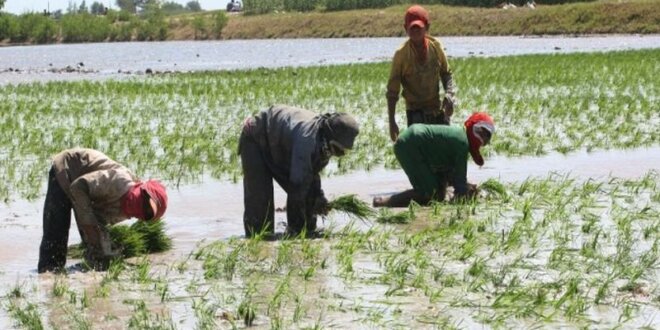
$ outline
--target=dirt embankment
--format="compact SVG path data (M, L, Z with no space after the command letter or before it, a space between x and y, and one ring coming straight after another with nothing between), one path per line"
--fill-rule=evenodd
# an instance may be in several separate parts
M538 6L534 9L523 7L506 9L492 8L474 8L433 5L427 6L431 17L431 35L516 35L601 34L660 33L660 8L657 1L642 0L620 1L608 1L548 6ZM369 37L389 37L404 36L402 17L407 6L394 6L390 8L332 12L292 13L275 13L255 16L231 15L227 25L222 32L223 39L306 38ZM170 38L179 40L195 38L193 29L189 26L182 26L174 22L177 18L172 18Z

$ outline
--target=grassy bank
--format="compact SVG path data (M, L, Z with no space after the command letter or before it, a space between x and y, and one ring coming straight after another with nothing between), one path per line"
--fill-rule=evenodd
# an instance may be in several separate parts
M535 9L521 7L513 9L453 7L436 5L426 6L430 13L432 35L509 35L556 34L629 33L660 33L660 7L657 1L639 0L623 1L607 1L548 6L540 6ZM223 38L233 39L318 37L319 38L342 37L379 37L404 36L403 23L403 14L408 6L395 6L389 8L322 13L318 12L306 13L281 13L253 16L231 16L222 34Z
M362 125L355 151L340 161L336 169L339 173L359 168L368 169L381 165L396 166L386 127L385 85L389 70L389 62L380 63L302 68L264 69L160 75L126 81L32 83L34 84L0 86L0 176L6 179L0 182L0 200L15 194L35 199L44 180L50 156L65 148L82 146L100 149L145 177L157 176L173 184L194 180L206 175L237 180L241 175L236 151L240 125L245 117L276 103L292 104L321 112L343 111L353 114ZM660 49L604 53L455 59L451 61L458 90L454 123L461 123L473 110L484 109L493 115L498 126L497 136L485 151L505 155L538 155L553 151L594 150L658 145L660 137L656 132L660 120L657 107L660 90L656 74ZM404 123L404 111L398 111L398 122Z

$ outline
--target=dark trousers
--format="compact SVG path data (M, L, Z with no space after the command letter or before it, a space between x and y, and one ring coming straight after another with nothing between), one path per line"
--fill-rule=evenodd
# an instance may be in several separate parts
M72 203L57 181L55 176L55 172L52 167L49 173L48 186L44 205L43 218L43 235L39 252L38 272L54 271L63 270L66 263L67 248L69 231L71 220Z
M408 127L414 124L432 124L449 125L449 123L446 119L443 112L426 112L422 110L407 110L406 113Z
M243 173L244 209L244 214L243 218L245 233L247 237L251 237L264 231L268 233L274 233L274 207L273 176L265 161L264 156L258 143L243 133L240 139L240 153Z
M274 234L274 192L273 179L286 191L289 191L287 178L277 177L271 168L264 152L257 141L243 133L240 138L239 145L243 173L244 213L243 220L246 237L252 237L263 232L269 234ZM287 198L287 232L295 235L304 229L308 232L313 232L316 228L316 217L311 214L316 196L306 196L305 201L305 214L300 214L300 205L291 198Z

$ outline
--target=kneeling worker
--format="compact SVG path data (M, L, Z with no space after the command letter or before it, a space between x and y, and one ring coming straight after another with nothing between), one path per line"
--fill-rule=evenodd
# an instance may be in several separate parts
M372 204L377 207L407 207L412 199L422 205L427 204L432 200L441 201L445 199L446 188L448 184L454 186L454 199L469 198L476 196L476 186L467 183L467 159L469 153L477 165L482 166L484 162L479 150L481 146L488 144L495 129L492 118L487 113L475 113L465 122L464 127L454 126L415 124L406 129L398 138L394 146L394 151L398 161L411 182L413 189L386 197L375 197Z
M77 148L63 151L55 156L50 171L43 217L43 232L38 265L38 273L63 270L66 262L68 238L71 219L71 210L73 209L78 229L86 249L84 258L88 265L97 270L103 270L108 267L110 260L120 255L120 251L113 250L111 241L106 226L134 217L140 220L161 219L167 207L167 195L165 187L159 181L151 180L142 183L125 167L96 150Z
M321 188L320 172L328 163L331 156L343 156L347 149L352 149L356 137L359 132L359 126L353 117L344 113L329 113L321 115L304 109L281 105L275 105L253 117L246 119L242 129L239 144L243 173L244 201L244 225L246 236L251 237L261 233L274 234L273 178L287 194L287 235L297 235L304 231L311 233L316 230L316 215L327 213L327 201Z

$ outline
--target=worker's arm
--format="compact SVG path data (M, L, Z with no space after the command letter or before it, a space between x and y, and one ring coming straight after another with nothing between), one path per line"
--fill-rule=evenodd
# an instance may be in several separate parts
M390 135L392 141L395 142L399 134L399 129L395 119L396 105L398 101L401 88L402 68L402 57L398 51L394 57L392 62L389 79L387 85L387 90L386 94L388 110L388 119Z
M455 198L461 198L466 197L468 192L467 179L467 160L468 162L467 153L464 156L461 152L461 155L456 157L453 168L452 186L454 187Z
M116 199L120 198L121 191L114 189L109 189L110 185L117 186L115 180L124 180L126 185L130 185L130 177L125 173L120 173L116 170L104 170L92 172L78 178L71 183L70 190L77 223L87 247L97 257L113 257L118 254L112 250L110 237L103 219L98 219L94 212L93 203L101 203L110 199Z
M438 60L440 67L440 80L444 90L445 94L442 105L447 121L449 121L450 117L453 115L455 99L455 88L453 80L453 75L448 63L448 61L445 52L444 52L442 44L438 41L439 46L437 52L438 56Z

